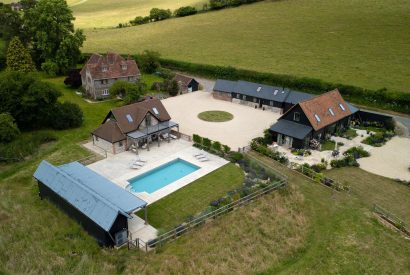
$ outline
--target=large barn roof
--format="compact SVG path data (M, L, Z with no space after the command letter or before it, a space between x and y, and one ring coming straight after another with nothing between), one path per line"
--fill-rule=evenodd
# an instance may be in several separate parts
M97 173L77 162L73 162L56 167L46 161L42 161L36 171L34 177L45 185L58 195L96 223L106 231L110 230L118 215L121 214L129 218L133 218L129 215L137 209L146 206L146 202L123 189Z

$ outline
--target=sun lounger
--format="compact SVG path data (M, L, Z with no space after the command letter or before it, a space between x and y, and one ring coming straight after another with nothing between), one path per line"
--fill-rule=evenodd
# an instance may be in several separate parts
M200 162L204 162L209 161L209 158L206 157L198 159Z
M137 162L146 163L147 161L140 158L140 156L137 156L135 160L135 162Z
M194 157L203 156L204 156L204 151L202 150L198 153L193 155Z
M170 137L173 139L177 139L177 136L170 134Z

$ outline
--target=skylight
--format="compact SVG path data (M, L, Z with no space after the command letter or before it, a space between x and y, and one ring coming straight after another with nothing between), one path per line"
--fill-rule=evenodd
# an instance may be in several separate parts
M130 114L127 114L126 117L129 123L132 123L133 121L133 120Z
M316 118L317 122L321 122L321 120L319 116L320 115L314 114L315 118Z
M277 88L274 92L274 95L277 95L278 91Z
M263 87L258 87L257 90L257 92L260 92L262 88Z
M334 112L333 112L332 108L330 108L328 109L331 115L334 116L335 116Z
M158 115L159 115L159 112L156 107L153 107L152 109L155 114Z
M344 106L340 103L339 104L340 108L344 111L346 110Z

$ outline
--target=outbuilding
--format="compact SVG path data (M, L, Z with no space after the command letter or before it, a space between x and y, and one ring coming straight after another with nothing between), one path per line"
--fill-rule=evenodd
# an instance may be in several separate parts
M128 220L134 218L130 215L139 209L145 209L148 203L134 195L90 169L77 162L73 162L59 166L54 166L46 161L42 161L34 174L34 178L38 181L39 195L42 200L44 198L48 199L62 209L71 217L81 224L84 229L97 240L98 243L103 246L120 246L128 241Z
M180 74L176 74L174 78L177 82L179 86L180 90L180 94L186 94L184 93L194 92L199 90L199 82L192 77Z

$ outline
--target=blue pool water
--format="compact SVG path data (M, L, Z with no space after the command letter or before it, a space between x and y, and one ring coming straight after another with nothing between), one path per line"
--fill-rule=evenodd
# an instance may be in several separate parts
M175 181L180 179L193 172L199 169L199 167L188 162L178 158L172 161L162 165L141 175L127 181L130 183L126 188L134 192L143 192L152 193Z

